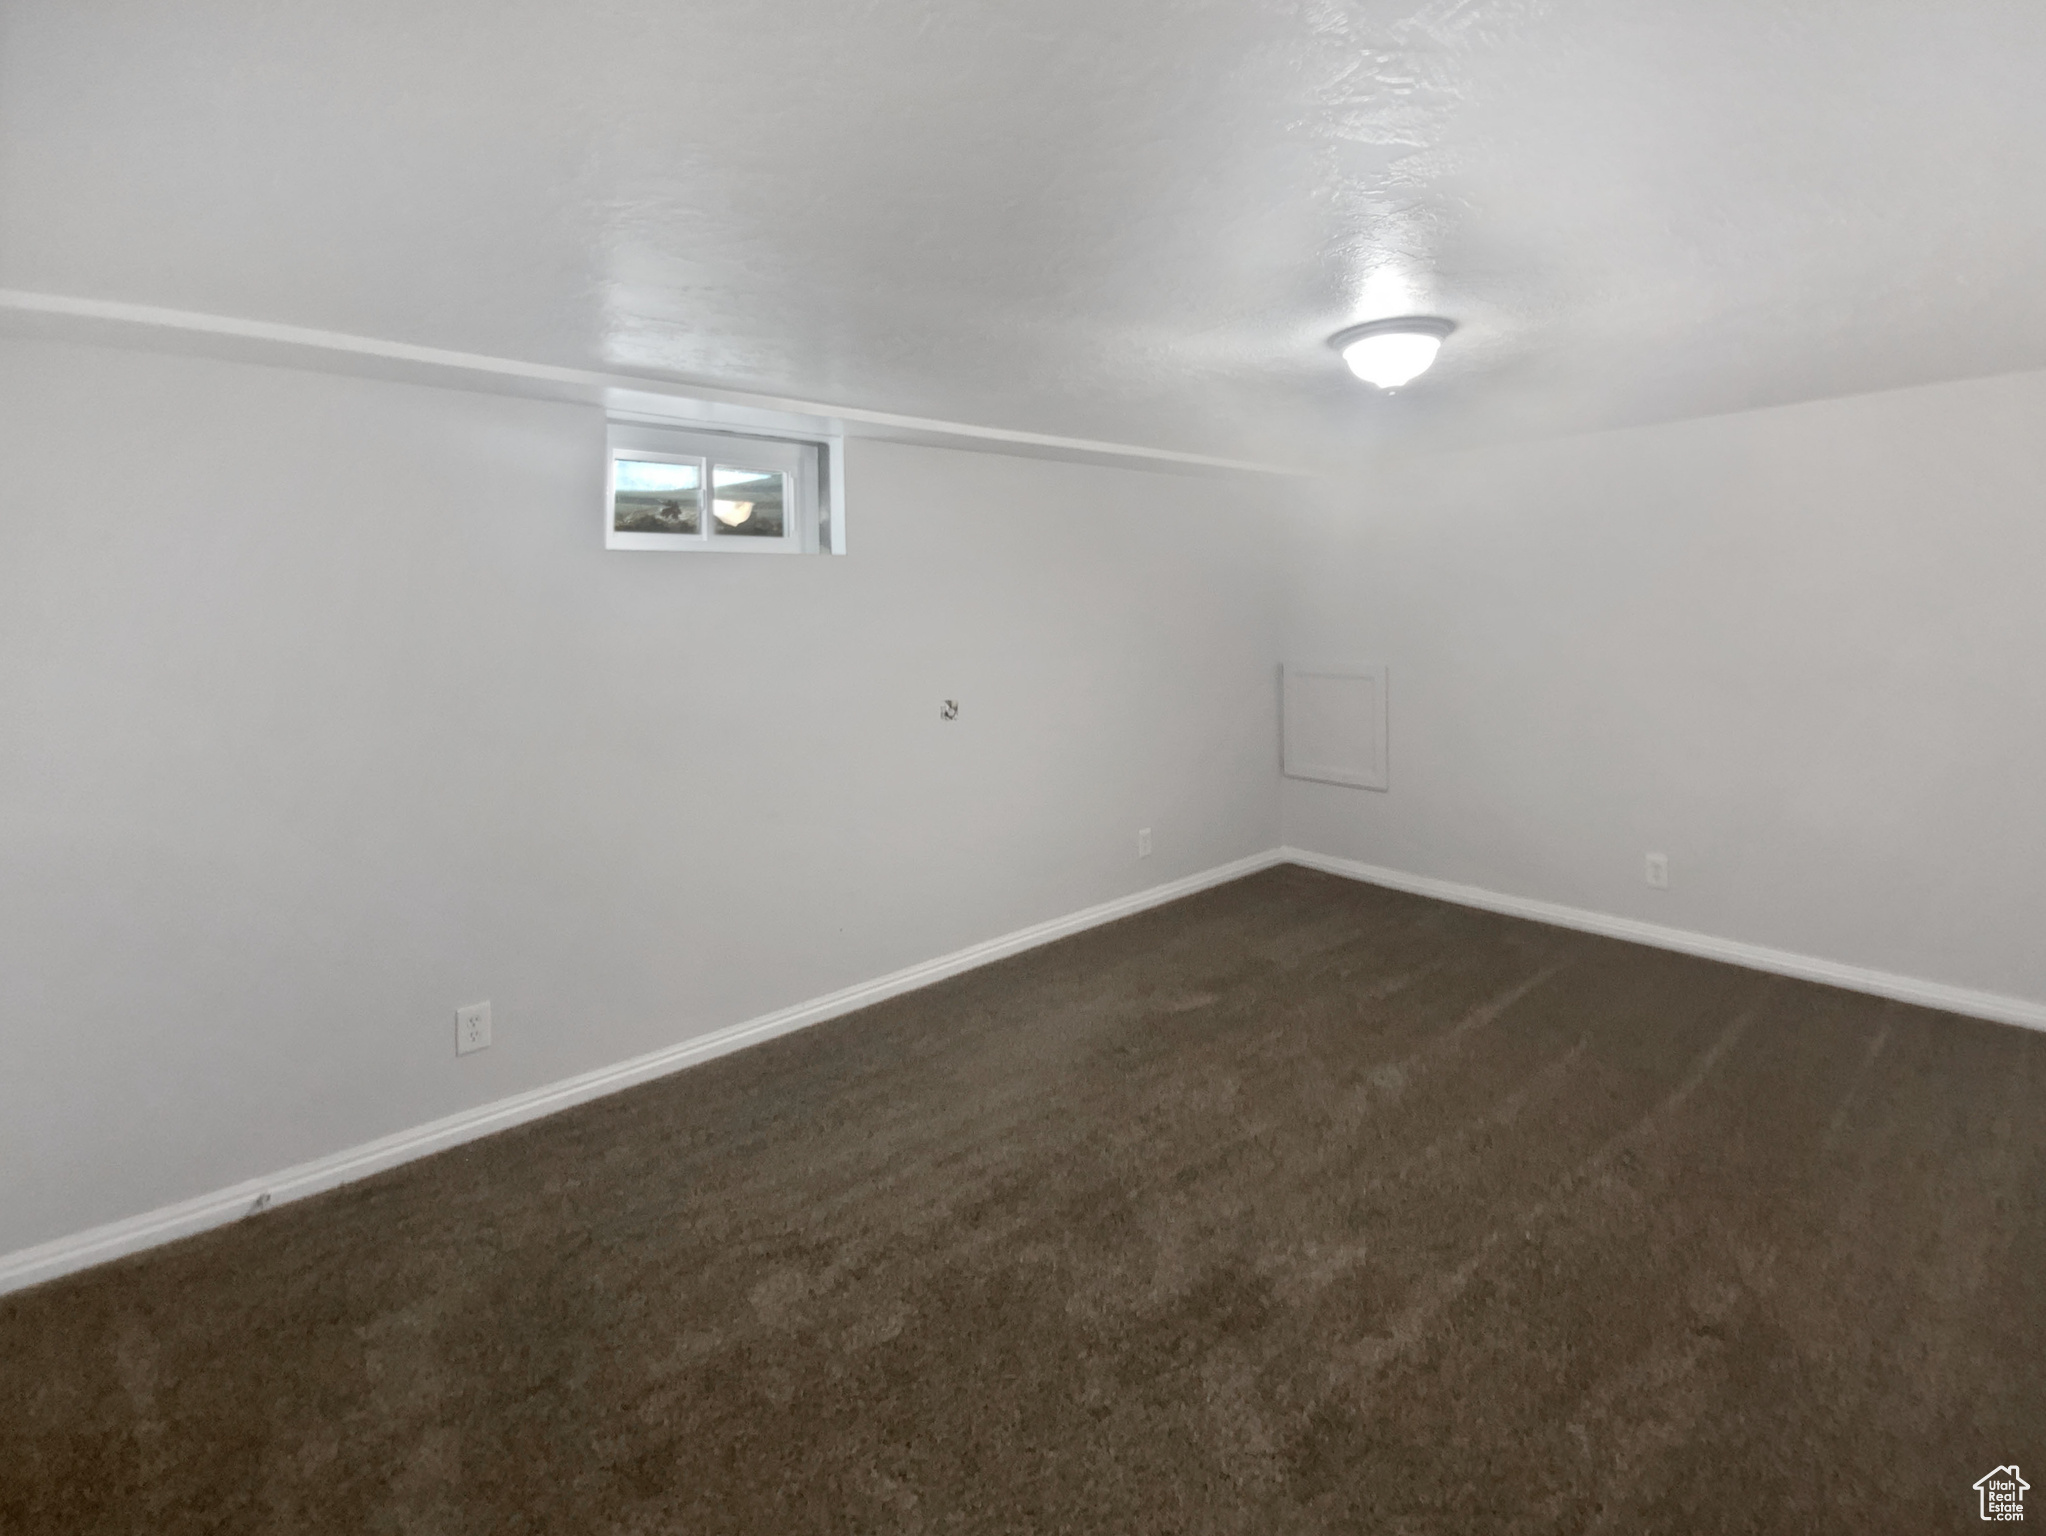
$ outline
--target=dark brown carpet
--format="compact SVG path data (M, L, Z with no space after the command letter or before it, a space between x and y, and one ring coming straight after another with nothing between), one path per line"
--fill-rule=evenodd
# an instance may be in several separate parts
M831 1024L150 1255L0 1301L0 1527L9 1532L1913 1532L1980 1530L1972 1483L2003 1462L2046 1470L2045 1037L1424 901L1287 867L1049 947Z

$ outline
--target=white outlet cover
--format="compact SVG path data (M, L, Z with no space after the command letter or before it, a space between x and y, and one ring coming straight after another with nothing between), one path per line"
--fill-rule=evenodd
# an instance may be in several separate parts
M1646 881L1652 887L1665 890L1669 885L1669 873L1667 856L1659 853L1651 853L1646 856Z
M1151 856L1153 846L1151 828L1139 829L1137 836L1137 850L1139 858Z
M456 1044L458 1056L487 1048L492 1044L491 1004L487 1001L458 1008L456 1012Z

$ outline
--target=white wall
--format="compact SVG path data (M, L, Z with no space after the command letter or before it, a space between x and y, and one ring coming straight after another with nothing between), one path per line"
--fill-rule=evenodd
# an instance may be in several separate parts
M1054 916L1271 847L1277 840L1274 664L1278 655L1277 562L1243 534L1246 489L1216 482L888 445L852 444L848 557L793 559L606 554L600 546L603 422L592 409L166 356L11 340L0 347L0 1254L174 1201L724 1026ZM451 1009L487 996L495 1005L496 1046L457 1061ZM1155 828L1157 854L1135 861L1137 827Z
M1350 657L1389 663L1391 790L1384 794L1286 780L1282 794L1286 841L1324 854L2023 999L2046 1001L2046 374L2026 374L1411 461L1330 502L1301 534L1291 567L1287 650L1294 658ZM1669 854L1673 888L1650 891L1642 873L1647 850Z
M144 353L7 340L0 369L0 1254L217 1188L690 1037L1078 908L1287 842L1345 858L1987 991L2046 1000L2046 599L2046 375L2016 376L1408 462L1301 514L1287 560L1272 553L1272 488L854 442L848 558L791 560L605 554L596 534L603 426L591 409ZM1276 781L1273 664L1281 653L1391 664L1391 793ZM487 996L496 1006L495 1048L454 1059L451 1008ZM1668 852L1674 888L1646 889L1641 856ZM1134 860L1135 827L1156 829L1157 856Z

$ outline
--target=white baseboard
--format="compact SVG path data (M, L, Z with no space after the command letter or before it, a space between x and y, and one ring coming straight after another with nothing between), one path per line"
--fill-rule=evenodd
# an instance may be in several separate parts
M1286 847L1246 858L1073 913L618 1064L583 1074L217 1191L0 1257L0 1295L224 1224L263 1206L284 1204L856 1010L1003 958L1286 862L1402 891L1985 1019L2046 1031L2046 1004L1884 972Z
M279 1205L641 1083L925 986L962 972L1282 863L1280 851L1271 850L1032 926L643 1056L542 1087L210 1193L0 1257L0 1295L240 1219L255 1208Z
M1880 996L1913 1004L2024 1027L2046 1030L2046 1004L1837 962L1531 898L1516 896L1286 846L1279 851L1282 860L1344 877L1451 902Z

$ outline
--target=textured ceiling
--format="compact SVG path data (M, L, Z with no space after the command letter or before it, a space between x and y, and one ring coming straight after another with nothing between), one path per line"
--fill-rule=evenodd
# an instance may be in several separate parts
M2046 5L2037 0L1685 0L1442 0L1426 5L1170 0L761 0L335 3L12 0L0 14L0 287L171 306L564 365L601 367L1016 428L1244 456L1320 460L1356 448L1641 422L2046 364ZM1349 380L1323 338L1348 323L1419 307L1460 321L1435 373L1391 400Z

